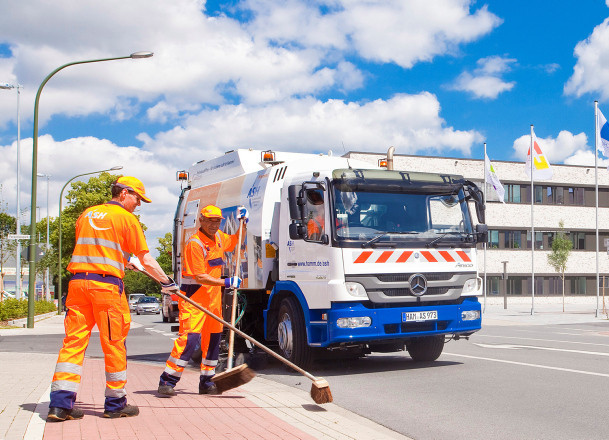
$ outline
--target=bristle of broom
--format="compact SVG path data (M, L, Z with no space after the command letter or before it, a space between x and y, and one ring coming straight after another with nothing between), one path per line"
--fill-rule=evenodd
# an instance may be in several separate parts
M310 394L315 403L320 404L329 403L333 401L332 394L328 383L324 378L319 378L312 382L311 390Z
M245 384L252 380L257 375L254 371L248 368L247 364L241 364L239 366L215 375L211 378L215 384L219 392L221 393Z

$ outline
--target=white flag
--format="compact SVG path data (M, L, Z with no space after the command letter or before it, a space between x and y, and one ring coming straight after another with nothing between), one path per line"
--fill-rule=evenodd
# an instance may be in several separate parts
M609 124L599 108L598 109L598 132L597 134L599 142L598 143L602 147L602 151L605 156L609 158Z
M533 180L547 180L551 179L553 175L553 171L546 157L543 153L540 147L535 134L533 130L531 132L533 148ZM528 149L525 170L526 175L531 179L531 148Z
M485 153L485 170L487 182L492 185L499 199L503 203L505 203L504 196L505 198L505 192L504 188L499 179L492 164L489 159Z

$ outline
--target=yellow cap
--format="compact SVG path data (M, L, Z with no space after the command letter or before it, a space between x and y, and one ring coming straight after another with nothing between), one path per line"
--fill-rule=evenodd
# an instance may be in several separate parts
M149 203L152 201L146 196L144 186L142 182L138 179L134 177L128 176L121 176L114 184L118 186L132 191L139 195L142 201Z
M221 209L213 205L208 205L201 209L201 215L208 218L218 218L225 219L223 218Z

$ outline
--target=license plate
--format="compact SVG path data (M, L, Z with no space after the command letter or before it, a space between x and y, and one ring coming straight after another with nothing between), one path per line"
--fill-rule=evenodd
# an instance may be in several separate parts
M402 322L411 322L430 321L434 321L438 319L437 313L436 309L432 311L405 312L402 313Z

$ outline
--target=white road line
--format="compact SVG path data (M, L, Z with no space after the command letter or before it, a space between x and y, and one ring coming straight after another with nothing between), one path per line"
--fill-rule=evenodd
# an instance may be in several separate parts
M534 364L513 361L482 357L451 353L444 352L443 355L445 355L475 359L483 360L502 363L531 367L545 369L567 372L604 377L609 377L609 374L593 372L588 371L571 369L556 367Z
M475 338L482 337L495 338L512 339L529 340L533 341L552 342L564 343L586 345L592 345L596 346L609 347L609 343L607 344L596 343L582 342L571 341L561 340L548 339L538 338L531 338L510 336L492 335L477 334Z
M163 333L164 336L173 337L175 336L175 333Z
M592 355L605 356L609 356L609 353L601 352L597 352L577 350L573 350L556 348L537 346L505 344L500 344L496 345L492 344L483 344L475 343L473 344L485 348L508 349L532 349L563 352L583 354Z

